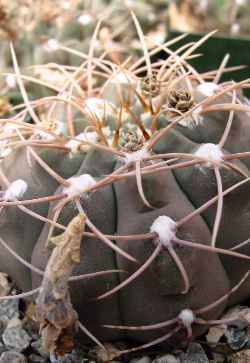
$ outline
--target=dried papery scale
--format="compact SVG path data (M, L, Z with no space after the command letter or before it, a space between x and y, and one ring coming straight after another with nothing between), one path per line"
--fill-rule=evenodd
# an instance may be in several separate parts
M119 131L119 136L118 147L122 150L128 152L134 152L140 150L143 146L144 142L144 138L141 131L138 126L129 124L127 125L125 124Z
M179 52L173 52L166 44L148 51L142 30L136 16L132 14L143 52L142 61L125 60L120 65L104 54L99 58L95 55L94 44L98 31L97 27L88 54L82 54L83 63L79 68L63 70L68 74L67 81L58 95L46 97L31 102L12 46L12 53L16 77L24 102L24 109L14 116L0 120L5 125L15 125L16 140L6 139L4 147L11 151L0 163L1 195L0 241L2 248L0 258L2 269L14 279L22 289L24 297L38 292L38 304L44 293L43 286L48 268L57 264L67 251L66 247L46 248L46 242L60 240L69 234L71 223L80 215L85 216L86 227L82 240L78 234L79 264L70 267L62 276L67 295L62 296L62 303L68 304L79 315L74 317L72 325L77 324L96 341L110 341L128 338L134 345L129 352L159 344L182 346L188 337L194 339L206 330L206 323L216 322L226 307L249 297L249 279L247 274L250 263L249 234L247 217L250 211L249 200L249 150L250 142L249 115L250 109L241 92L243 88L249 87L249 81L225 84L217 82L225 70L224 63L217 72L211 73L216 81L206 82L207 75L199 75L186 61L211 34L206 36L197 44L189 44ZM168 57L160 66L157 76L164 84L156 93L147 98L138 84L141 65L145 60L147 74L151 76L158 65L152 64L150 54L164 49ZM154 322L178 322L175 327L166 323L161 333L155 329L111 329L104 326L148 326ZM86 78L86 89L79 90L77 85ZM195 116L202 117L202 122L189 122ZM64 126L59 134L53 123ZM171 101L171 108L167 102L158 102L158 97ZM56 352L55 344L49 348L51 354ZM20 180L24 181L28 188L21 188ZM37 109L44 104L43 115ZM169 117L170 111L176 111L174 117ZM97 278L77 278L91 275ZM28 115L34 120L28 124Z
M168 98L168 106L173 109L173 114L175 109L178 114L178 111L182 114L190 110L194 105L194 101L192 95L186 90L177 90L173 91L170 91Z
M153 75L148 75L145 77L141 79L141 84L140 84L142 92L143 95L147 97L152 97L150 98L157 97L161 92L161 82L157 77L158 72L156 71L151 74Z

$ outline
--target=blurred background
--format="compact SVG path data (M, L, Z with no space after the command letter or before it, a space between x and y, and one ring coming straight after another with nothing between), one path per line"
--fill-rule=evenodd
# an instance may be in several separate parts
M206 55L192 61L199 71L211 70L219 66L225 54L230 53L229 65L233 66L242 65L250 66L250 0L41 0L0 0L0 65L2 75L0 86L1 96L8 94L12 102L18 102L18 97L15 93L15 80L5 74L13 67L8 43L13 42L20 67L25 74L31 74L46 81L53 78L55 82L61 82L56 72L50 73L41 68L30 69L31 64L41 65L47 63L59 64L69 66L79 66L84 59L76 52L88 53L89 44L98 20L103 19L102 26L97 38L95 46L95 54L100 55L107 52L114 62L121 62L129 51L139 55L141 46L129 12L131 8L136 14L145 34L152 40L146 39L149 48L183 33L190 33L183 41L178 43L178 47L187 42L198 40L204 33L217 29L218 33L205 44L201 48L199 52ZM224 79L234 79L239 80L247 77L250 72L247 68L231 74L226 74ZM156 57L166 56L160 52ZM64 49L58 48L59 43ZM31 94L34 90L28 89ZM0 106L0 114L2 105L2 100Z
M249 77L250 55L250 0L177 0L175 1L169 1L168 11L169 31L169 36L174 37L184 32L191 33L183 42L197 41L201 36L210 31L217 29L217 34L207 42L200 48L200 52L204 54L204 56L192 62L199 72L218 68L223 58L226 54L230 55L229 65L233 66L244 65L248 67L235 73L228 73L223 76L223 80L227 80L234 79L238 81ZM246 92L249 97L250 92Z

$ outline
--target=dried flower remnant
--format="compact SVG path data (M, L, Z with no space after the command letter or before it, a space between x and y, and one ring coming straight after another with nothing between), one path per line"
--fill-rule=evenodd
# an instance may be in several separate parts
M43 280L36 303L37 303L37 320L39 321L44 347L48 352L62 355L66 352L72 350L74 333L76 329L77 318L77 314L72 305L68 288L68 280L75 265L80 262L80 249L81 241L85 228L85 223L86 217L82 214L78 214L68 225L66 231L62 234L51 238L51 242L55 245L45 271Z
M159 72L155 71L150 75L147 75L147 76L141 79L141 83L140 84L142 92L143 95L151 98L159 96L161 92L161 81L160 81L157 76Z
M196 104L193 96L189 90L185 89L178 89L169 92L167 99L166 108L166 113L170 119L174 120L180 118L182 118L178 122L180 125L191 128L197 126L203 121L203 117L200 115L201 111L201 107L195 108ZM185 116L186 113L189 116ZM192 113L193 107L194 109Z
M177 90L175 91L171 91L168 98L168 105L172 110L173 114L174 114L176 110L176 115L182 114L190 110L194 105L194 101L192 96L191 93L185 90Z
M133 152L137 151L142 148L142 147L144 143L144 138L140 129L135 125L126 125L120 129L118 146L119 146L121 150L123 150L127 152Z

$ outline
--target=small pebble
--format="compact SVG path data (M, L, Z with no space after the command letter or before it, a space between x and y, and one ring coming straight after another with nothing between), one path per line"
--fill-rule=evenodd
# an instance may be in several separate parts
M4 344L0 341L0 354L1 354L6 351L7 351L7 349Z
M31 354L29 357L29 362L32 363L46 363L49 361L45 358L35 354Z
M25 357L21 354L17 352L13 351L9 351L2 353L0 357L0 363L27 363L27 361Z
M31 337L33 341L38 340L40 336L39 335L39 328L37 324L38 323L33 322L29 320L25 320L24 322L23 320L23 329L27 331L27 332Z
M151 361L152 361L150 357L146 356L145 356L138 358L134 358L130 360L130 363L151 363Z
M8 275L4 273L0 272L0 297L2 297L8 295L10 291L11 287L11 285L8 278Z
M1 321L0 322L0 335L1 337L5 328L5 324Z
M78 350L74 350L70 353L65 354L63 357L55 357L55 355L51 354L50 357L50 362L53 363L81 363L85 361L86 355L83 351L76 349Z
M221 363L225 363L225 356L222 354L212 352L213 360L210 361L212 362Z
M201 345L197 343L190 343L187 349L187 352L180 355L180 362L183 363L209 363L209 361Z
M30 344L31 338L24 329L20 326L15 326L17 327L7 327L4 332L2 336L3 341L6 346L14 349L17 351L21 352L25 350Z
M44 358L48 358L49 357L49 353L44 350L42 344L42 340L40 337L39 339L31 343L31 346L34 352L35 353L39 355Z
M249 363L250 361L250 351L248 348L247 350L243 350L232 355L228 360L231 363Z
M235 324L238 322L236 320L236 323L229 326L228 327L225 333L225 336L228 344L230 348L236 351L242 349L248 342L247 327L245 324L241 325L239 320L239 324Z
M12 300L1 300L0 303L0 321L6 324L11 320L14 318L18 318L19 316L19 299L16 299Z
M167 354L160 356L155 359L154 359L152 363L180 363L180 359L171 354Z

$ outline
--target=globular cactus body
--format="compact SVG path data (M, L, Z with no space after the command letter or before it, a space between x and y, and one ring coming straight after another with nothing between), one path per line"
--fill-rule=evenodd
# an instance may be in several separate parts
M64 123L62 130L46 129L43 123L38 122L32 126L23 122L16 126L31 133L22 140L6 144L7 148L17 147L1 163L2 200L0 239L31 265L25 265L6 249L0 253L0 262L5 272L9 273L23 290L42 286L38 300L40 310L44 287L44 272L51 254L51 246L44 246L50 242L56 244L66 238L74 238L74 233L67 229L78 214L85 216L87 229L83 232L80 254L80 263L73 269L74 275L84 275L106 270L100 277L69 278L71 301L80 321L100 340L115 340L124 338L143 343L145 348L158 343L184 345L186 340L204 333L207 324L214 324L226 307L249 296L249 278L250 251L247 243L241 248L237 245L248 239L249 191L248 151L250 143L248 104L240 92L241 84L212 84L192 69L191 76L185 69L190 69L183 55L181 66L180 55L173 54L159 66L151 64L138 22L132 14L142 44L148 72L147 93L143 92L143 82L137 75L144 66L133 66L125 70L113 62L105 85L100 81L101 89L93 85L94 69L105 62L93 66L91 57L83 68L88 79L84 100L71 92L71 99L60 93L51 103L64 111L44 114ZM29 186L19 202L18 196L6 201L6 191L9 182L22 179ZM55 301L63 301L65 294L51 293ZM157 89L151 87L151 82L159 82ZM122 83L120 77L114 82L119 72L123 73ZM194 49L189 48L186 59ZM219 79L219 72L211 74ZM15 118L10 118L9 123L15 122ZM18 133L12 137L18 140Z

